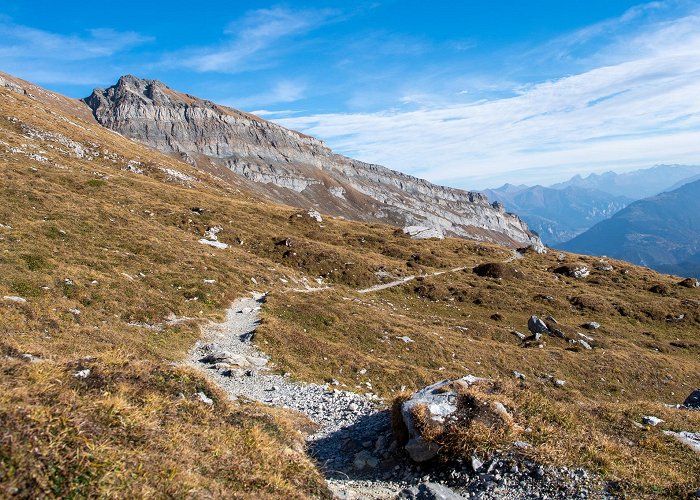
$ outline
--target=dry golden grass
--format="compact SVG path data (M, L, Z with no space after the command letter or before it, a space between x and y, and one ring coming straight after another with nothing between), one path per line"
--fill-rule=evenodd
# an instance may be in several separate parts
M700 428L700 412L678 411L657 403L643 402L621 403L580 399L566 394L545 396L539 386L500 380L480 382L467 388L456 386L458 407L455 420L442 424L431 421L426 413L419 410L413 417L424 438L440 444L443 460L460 457L468 459L474 454L483 456L495 451L512 449L514 440L519 439L532 444L532 448L516 449L517 453L550 465L583 467L600 474L610 481L620 482L619 491L631 497L683 497L697 488L697 472L700 465L700 455L661 433L662 429L679 430ZM395 400L392 412L395 432L399 439L406 434L400 419L400 403L407 398L405 393ZM659 428L638 425L643 415L655 415L666 421ZM494 408L496 403L503 404L510 415L505 417Z
M504 261L512 252L498 246L460 240L412 241L393 228L326 218L322 224L295 215L300 211L263 202L230 183L127 140L65 110L0 89L0 197L0 297L19 294L27 303L0 300L0 337L9 353L30 353L49 361L38 365L4 359L0 411L10 428L2 449L2 487L41 488L50 497L74 491L87 495L116 495L152 491L186 495L201 481L215 494L284 496L324 494L304 457L292 456L279 473L264 468L281 458L271 451L289 448L287 416L273 415L258 408L227 406L219 396L214 411L174 399L173 392L184 376L190 388L204 383L196 374L162 367L183 357L197 337L202 320L220 318L231 301L254 290L271 291L257 339L279 368L305 381L338 380L353 389L371 390L391 399L400 391L468 373L508 381L515 369L527 375L523 389L503 382L519 426L532 427L533 454L541 459L587 465L613 479L635 494L656 495L678 494L700 476L698 457L657 430L641 430L633 425L645 411L665 419L667 428L699 431L697 416L666 408L661 402L678 403L700 383L700 290L677 285L678 279L612 260L615 271L595 271L581 281L552 272L561 265L555 253L526 256L491 271L504 279L474 275L473 266ZM595 338L592 352L558 338L546 337L544 348L522 346L510 330L525 331L529 315L554 315L569 338L580 331ZM67 371L84 356L96 356L96 371L115 384L109 396L81 386ZM379 283L378 270L399 277L465 266L467 271L421 278L385 291L362 295L355 290ZM252 474L218 467L205 456L221 442L238 449L247 441L251 448L240 456ZM125 439L120 426L103 425L104 408L113 402L136 432ZM232 246L223 251L197 243L208 226L223 226L220 239ZM100 155L77 157L70 147L45 132L64 135ZM319 276L332 288L314 293L294 293L304 278L314 287ZM53 418L66 424L65 440L52 441ZM599 266L597 258L568 255L565 262ZM179 451L205 468L192 472L177 456ZM178 181L161 168L177 170L198 180ZM586 321L598 321L603 328L591 333L579 328ZM173 436L180 427L208 443ZM101 430L82 442L83 425ZM160 463L168 463L175 476L160 475ZM142 174L124 170L131 160L137 161ZM174 373L174 382L157 382L162 372ZM51 467L60 471L57 487L49 480ZM33 426L22 412L29 407L38 420ZM35 457L31 443L36 441L46 458ZM565 388L556 387L548 376L567 380ZM203 414L212 425L199 428L196 420ZM170 314L189 320L167 322ZM138 375L148 383L137 388ZM235 424L225 415L238 414ZM78 441L80 454L70 452ZM397 340L405 334L415 342Z
M92 497L123 498L146 497L180 497L201 498L222 497L257 498L264 497L301 498L326 495L325 485L319 473L303 453L303 437L297 429L299 423L254 406L233 407L226 396L207 384L195 373L179 368L157 366L152 362L126 359L80 360L70 363L30 362L5 357L0 374L0 424L3 430L0 440L0 496L25 498L48 497ZM200 390L214 398L214 406L208 406L195 398ZM85 380L73 376L78 369L91 369L91 374Z

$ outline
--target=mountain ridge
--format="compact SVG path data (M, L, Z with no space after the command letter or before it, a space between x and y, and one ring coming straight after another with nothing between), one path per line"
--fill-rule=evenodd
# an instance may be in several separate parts
M700 174L700 165L662 165L620 173L610 171L600 174L592 173L585 177L578 174L566 181L548 186L553 189L560 189L570 186L597 189L618 196L624 196L634 199L641 199L656 195L675 186L676 184L694 176Z
M156 80L145 80L125 75L113 87L97 89L84 100L99 123L128 137L165 152L177 154L198 168L226 177L232 172L242 179L250 189L274 201L301 207L313 207L326 213L356 220L384 222L399 226L427 226L451 235L504 244L512 247L532 246L541 252L545 247L517 215L507 213L497 204L491 204L481 193L434 185L427 181L380 166L351 159L335 153L321 140L280 126L256 116L175 91Z
M633 200L625 197L611 195L600 190L573 186L557 189L540 186L516 186L507 184L499 188L483 191L490 198L503 204L507 210L517 213L525 220L529 227L538 233L547 245L553 246L569 240L628 205Z

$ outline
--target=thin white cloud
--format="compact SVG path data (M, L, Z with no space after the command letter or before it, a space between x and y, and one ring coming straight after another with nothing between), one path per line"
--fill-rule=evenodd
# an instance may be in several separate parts
M95 60L103 67L102 61L98 61L151 41L149 37L133 32L120 32L109 29L91 29L79 34L60 34L16 24L6 17L0 16L0 66L5 71L23 76L41 83L93 83L101 80L98 67L87 68L83 63ZM76 66L80 67L81 71L76 71Z
M269 90L242 98L223 99L222 103L233 107L248 108L255 106L265 106L295 102L304 98L308 86L303 82L288 80L279 80Z
M165 56L164 62L165 66L184 67L200 72L236 73L261 68L270 63L274 49L282 51L287 49L281 42L295 36L305 34L329 21L337 13L330 9L293 11L282 7L267 9L261 9L249 12L240 20L229 25L224 32L228 39L219 46L189 49Z
M385 111L373 113L325 114L280 119L280 123L323 138L336 149L363 159L414 173L442 183L464 183L468 187L481 187L508 179L514 182L555 180L573 170L586 171L647 166L657 163L700 163L700 50L700 15L692 13L673 21L663 21L625 38L637 48L634 56L627 51L622 59L619 49L625 42L619 39L605 49L607 62L616 54L617 61L570 76L514 89L517 95L464 104L442 105L410 111Z

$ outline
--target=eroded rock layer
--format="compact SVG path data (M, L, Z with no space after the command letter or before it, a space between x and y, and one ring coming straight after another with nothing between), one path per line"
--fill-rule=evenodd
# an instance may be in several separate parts
M243 178L253 190L275 201L301 207L313 206L323 212L356 220L377 220L400 226L423 226L450 235L494 242L516 247L530 246L541 249L542 243L520 218L507 212L498 204L490 204L484 195L441 186L376 165L369 164L336 154L320 140L280 126L249 114L172 90L158 81L125 76L109 89L97 89L85 100L99 123L124 135L165 152L178 154L200 168L224 177L232 172Z

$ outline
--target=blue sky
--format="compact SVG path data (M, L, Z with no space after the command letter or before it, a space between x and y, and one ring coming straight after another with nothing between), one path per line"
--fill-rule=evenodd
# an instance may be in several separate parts
M621 0L439 1L366 1L362 2L129 2L86 6L81 1L0 3L0 69L76 98L88 95L93 87L111 85L123 73L161 80L173 88L252 112L323 139L338 152L454 186L476 189L504 183L552 183L578 173L639 168L659 163L700 163L700 2L680 0L641 3Z

